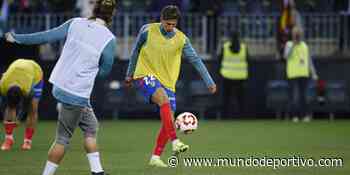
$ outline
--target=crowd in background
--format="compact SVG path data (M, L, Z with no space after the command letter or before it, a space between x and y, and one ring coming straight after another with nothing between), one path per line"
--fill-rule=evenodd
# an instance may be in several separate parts
M295 27L300 28L303 32L303 28L308 29L308 27L303 26L302 17L303 13L345 13L350 14L350 0L234 0L142 0L118 0L117 7L118 11L127 13L132 12L140 12L145 14L152 13L158 14L162 7L171 4L177 5L183 14L190 13L198 13L207 17L207 27L206 49L210 55L218 60L224 60L215 53L220 49L222 58L224 52L223 37L217 33L219 27L218 23L220 16L225 13L258 15L262 16L273 13L278 15L278 21L275 26L276 30L276 58L285 65L287 58L282 59L286 43L292 39L292 29ZM2 27L4 25L9 14L24 13L74 13L81 16L86 17L90 16L96 0L4 0L0 0L1 9L0 18L0 36ZM223 104L227 99L232 97L229 92L233 91L237 94L244 94L245 85L248 79L248 64L244 63L246 75L232 81L226 81L227 87L224 85L223 89L226 89L228 93L223 96L228 98L225 98ZM230 108L229 102L225 108L225 113L239 113L244 112L245 108L244 103L244 96L237 96L235 104L237 109ZM241 62L248 62L248 53L249 43L245 43L241 48L245 48L230 55L238 54ZM284 77L286 71L283 66L276 66L276 77L280 79ZM340 27L340 46L344 40L350 40L347 38L343 39L344 28ZM50 56L46 53L44 53L46 59L51 58L56 59L56 55ZM50 46L46 45L41 48L49 53ZM244 44L236 41L238 46ZM239 41L239 33L238 35L236 40ZM240 33L243 39L244 33ZM257 19L252 21L259 22ZM231 88L228 86L236 86ZM236 39L232 39L232 42Z
M125 12L141 12L158 14L161 8L167 5L177 5L183 13L198 13L208 17L208 26L215 26L208 28L208 39L212 42L208 42L206 49L211 53L215 51L219 40L216 36L217 30L217 20L220 15L224 13L249 14L252 15L261 15L273 13L280 14L280 20L278 28L277 41L277 45L278 55L281 55L285 42L291 38L290 32L294 25L303 28L302 24L301 13L315 13L319 12L322 13L326 12L331 13L350 13L350 0L239 0L235 1L229 0L146 0L142 1L136 0L118 0L117 5L118 11ZM1 7L0 14L0 34L7 30L7 19L10 14L19 13L74 13L80 16L85 17L90 16L96 0L14 0L0 0Z
M180 7L182 11L205 13L209 14L227 12L249 13L253 13L276 12L280 10L280 5L285 0L239 0L235 1L229 0L146 0L142 1L136 0L118 0L117 8L122 11L132 11L159 12L162 7L169 4L174 4ZM58 0L1 0L0 3L6 2L9 6L10 12L24 12L28 13L39 12L66 12L79 11L86 7L81 4L88 3L94 3L95 0L64 0L66 1ZM298 9L304 12L332 12L347 11L349 6L349 0L295 0L298 5Z
M117 5L117 9L121 12L130 12L159 13L161 8L170 4L177 5L183 13L189 12L202 14L208 16L210 22L215 24L217 17L224 13L251 14L256 14L279 13L283 12L286 3L291 0L239 0L235 1L229 0L146 0L142 1L138 0L118 0ZM90 16L95 0L17 0L0 0L1 9L0 12L0 29L3 29L6 24L7 19L10 14L19 13L74 13L84 17ZM298 4L297 8L300 13L311 12L319 12L350 13L350 0L294 0L295 4Z
M263 15L274 13L280 15L279 23L277 33L277 49L279 58L283 51L284 43L291 38L290 30L296 25L301 28L303 23L301 18L302 14L311 12L320 13L328 12L329 13L350 13L350 0L239 0L235 1L229 0L146 0L142 1L138 0L118 0L117 5L118 12L138 12L158 14L161 8L170 4L177 5L180 9L182 13L198 13L207 16L208 35L207 40L208 40L206 48L211 54L215 52L220 40L217 36L218 17L223 14L228 13L238 14ZM8 30L7 21L9 15L17 13L73 13L79 16L86 17L90 16L96 0L13 0L0 0L1 7L0 14L0 34Z

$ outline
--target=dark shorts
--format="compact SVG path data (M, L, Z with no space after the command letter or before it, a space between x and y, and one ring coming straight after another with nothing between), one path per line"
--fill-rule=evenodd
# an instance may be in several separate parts
M163 88L167 94L173 112L177 111L176 110L176 101L175 92L165 87L161 84L159 80L158 80L153 76L146 76L144 77L139 79L135 81L135 84L138 90L139 91L141 92L145 99L148 103L152 103L151 98L152 96L158 88Z

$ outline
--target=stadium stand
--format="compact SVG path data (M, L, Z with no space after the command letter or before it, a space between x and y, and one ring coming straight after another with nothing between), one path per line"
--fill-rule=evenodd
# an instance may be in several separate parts
M250 7L253 1L237 1L223 0L223 10L217 22L217 38L224 40L228 38L230 31L234 28L239 30L243 39L248 45L253 62L250 71L254 72L252 79L248 80L249 97L258 99L250 100L249 105L254 112L261 114L271 112L275 98L282 94L272 94L273 90L267 90L273 87L270 80L285 78L273 66L281 63L276 60L276 39L280 5L276 0L262 0L258 7ZM321 76L328 80L341 80L347 82L340 89L344 88L347 95L350 90L347 84L350 78L346 78L350 46L350 16L346 8L348 4L339 5L340 1L312 0L307 1L297 0L297 7L301 14L305 31L305 40L308 44L315 60L317 69L320 70ZM143 99L132 91L126 93L121 84L121 89L109 89L109 83L114 80L122 81L132 46L139 29L143 24L156 20L158 16L152 13L145 13L150 1L122 0L119 7L120 11L114 18L114 22L111 29L117 36L117 64L108 80L103 80L101 85L97 84L96 99L97 110L100 111L116 109L112 115L118 117L123 111L134 110L143 110L153 112L153 106L149 106L144 109L137 108L137 104L144 103ZM16 1L10 6L11 10L6 24L8 31L14 31L20 33L25 33L39 31L55 27L70 18L79 14L71 5L63 5L57 9L53 8L58 1L49 1L41 3L34 2L29 6L32 10L22 11L21 5ZM194 47L210 67L217 65L211 46L209 48L208 31L208 18L200 12L195 12L189 7L180 22L179 26L189 37ZM9 49L9 45L1 47L1 53L10 60L15 56L30 58L38 58L38 50L46 50L41 52L39 61L47 67L46 72L50 72L55 61L51 58L57 59L59 51L62 47L62 43L49 45L51 49L47 49L47 46L33 47L18 52L14 49ZM202 88L190 82L198 79L194 71L185 64L182 71L177 93L178 109L184 111L190 100L197 98L196 90L191 94L191 87ZM200 113L207 113L212 110L210 98L205 97L198 108ZM217 70L209 69L217 82ZM248 12L255 8L261 8L259 14ZM49 107L53 104L44 100L42 104ZM5 66L8 59L2 59L2 70ZM337 101L336 105L331 105L332 109L340 107ZM349 111L346 106L338 111ZM284 109L283 105L279 103L280 109ZM340 104L347 104L346 99ZM52 97L44 97L49 101ZM331 90L338 86L331 86ZM44 91L49 92L50 88ZM32 7L37 5L41 7Z
M275 113L277 119L281 119L283 113L288 111L289 92L289 88L290 88L287 81L285 80L269 80L266 87L266 104L268 108L273 110Z

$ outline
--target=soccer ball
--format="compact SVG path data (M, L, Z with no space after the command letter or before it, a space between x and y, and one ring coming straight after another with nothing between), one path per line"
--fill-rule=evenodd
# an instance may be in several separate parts
M191 133L197 129L198 125L198 121L195 115L189 112L185 112L178 115L175 121L175 125L177 129L186 134L187 134Z

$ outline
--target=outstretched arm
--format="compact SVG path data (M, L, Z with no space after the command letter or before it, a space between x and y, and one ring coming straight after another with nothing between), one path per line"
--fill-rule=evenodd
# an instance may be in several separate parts
M192 64L199 73L201 77L202 78L212 94L216 92L216 85L209 73L207 69L203 63L201 58L199 57L194 49L191 44L188 38L187 37L185 45L183 49L183 54L186 59Z
M72 20L73 19L69 20L63 24L55 28L46 31L33 33L29 34L24 34L6 33L5 36L7 41L10 42L15 42L19 44L29 45L38 44L42 44L56 41L61 40L66 38L68 31L70 25L72 21Z
M114 57L116 45L116 40L114 37L106 46L103 51L101 56L99 69L98 76L101 77L106 77L110 72L112 68L114 61Z

